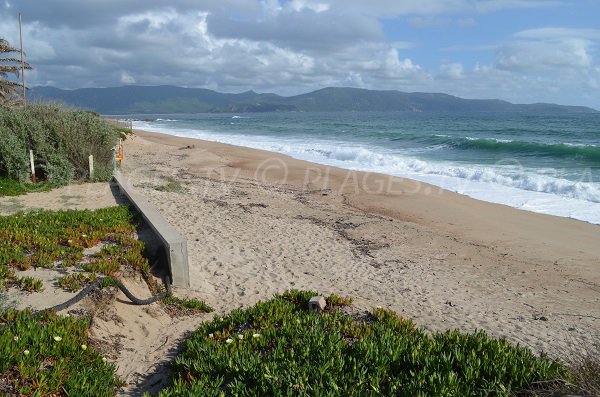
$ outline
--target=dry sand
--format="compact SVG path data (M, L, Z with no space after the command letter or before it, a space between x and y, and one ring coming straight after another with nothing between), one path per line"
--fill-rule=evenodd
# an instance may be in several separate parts
M415 320L416 324L434 332L454 328L465 331L484 330L492 335L557 355L584 349L600 341L600 227L575 220L537 214L479 201L429 185L378 174L348 171L295 160L284 155L192 139L139 131L125 143L124 173L188 240L191 290L175 289L175 295L199 297L221 313L237 307L245 307L291 288L308 289L351 296L359 308L387 307ZM118 301L101 307L91 334L111 347L120 374L128 384L122 395L137 395L143 390L160 388L164 381L165 363L176 351L179 341L209 315L170 319L158 304L142 309ZM2 199L0 209L10 205L9 199ZM98 189L110 192L105 186Z

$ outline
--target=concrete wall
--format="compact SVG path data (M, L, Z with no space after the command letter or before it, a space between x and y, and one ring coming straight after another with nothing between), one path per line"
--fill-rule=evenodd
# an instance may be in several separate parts
M115 171L113 177L122 192L139 212L163 244L167 253L169 269L173 285L187 288L190 286L187 250L187 243L183 236L168 223L153 205L148 202L144 196L135 191L135 190L126 177L119 171Z

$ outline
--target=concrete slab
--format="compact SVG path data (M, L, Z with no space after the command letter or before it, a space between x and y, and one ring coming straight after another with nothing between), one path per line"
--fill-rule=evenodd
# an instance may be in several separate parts
M172 285L188 288L190 287L188 258L187 251L187 243L184 237L166 221L154 206L147 201L145 197L137 192L122 173L118 170L113 173L113 178L118 185L121 191L142 216L148 225L160 239L166 250Z

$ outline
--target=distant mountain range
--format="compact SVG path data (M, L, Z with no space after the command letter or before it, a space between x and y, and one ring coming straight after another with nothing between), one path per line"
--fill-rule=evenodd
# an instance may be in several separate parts
M80 108L94 110L103 114L200 113L206 112L217 113L225 112L230 113L288 111L402 111L427 112L539 112L562 113L566 112L595 113L596 110L581 106L568 106L544 103L526 104L514 104L500 100L483 100L465 99L441 93L408 93L397 91L382 91L337 87L326 88L300 95L286 97L268 93L262 94L251 91L238 94L221 93L207 89L166 86L131 86L104 88L85 88L73 90L65 90L52 87L35 87L30 90L29 97L34 99L57 101Z

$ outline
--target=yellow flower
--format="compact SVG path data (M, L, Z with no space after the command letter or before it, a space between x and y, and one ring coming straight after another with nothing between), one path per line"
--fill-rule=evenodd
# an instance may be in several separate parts
M254 333L253 335L253 339L254 338L260 337L260 334L258 333Z
M53 338L56 342L60 342L62 339L62 337L58 336L54 336L54 338Z
M233 342L233 339L229 338L225 341L225 342L229 344Z
M28 350L24 350L23 354L26 356L28 356L30 353L30 351Z
M85 351L87 348L88 347L84 344L82 344L81 347L81 349Z
M103 364L104 363L108 362L107 361L106 357L102 357Z

